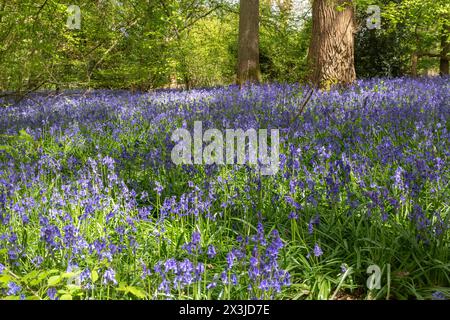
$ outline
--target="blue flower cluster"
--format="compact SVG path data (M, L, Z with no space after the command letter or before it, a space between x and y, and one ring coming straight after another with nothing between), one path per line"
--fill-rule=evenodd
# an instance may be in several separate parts
M74 297L120 298L128 296L164 299L183 298L189 295L198 298L235 298L276 299L294 283L302 281L287 267L304 260L282 254L291 251L304 257L305 264L317 264L329 258L336 244L326 236L331 228L345 225L349 221L369 235L388 233L415 248L425 248L431 253L443 252L449 241L450 165L450 92L448 77L428 79L375 79L360 81L345 90L337 88L326 92L315 92L303 114L295 118L306 88L298 85L273 84L248 87L242 90L235 86L182 92L169 90L136 94L110 91L70 92L57 96L38 94L7 108L0 108L0 276L9 270L18 277L0 282L0 296L40 295L44 298L57 299L69 293L62 280L45 288L44 281L26 282L28 272L60 271L63 275L77 266L79 283L70 287ZM194 121L202 121L205 129L280 129L280 169L277 175L264 177L252 165L175 165L171 160L171 134L178 128L193 129ZM349 242L344 245L350 249L360 241L350 230L341 230ZM353 264L346 260L345 271Z

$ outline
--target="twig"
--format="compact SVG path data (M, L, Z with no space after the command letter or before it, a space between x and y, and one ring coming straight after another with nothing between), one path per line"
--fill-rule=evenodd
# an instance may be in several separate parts
M27 289L31 292L32 292L34 296L35 296L40 300L42 300L42 298L33 290L29 287L28 286L28 285L22 283L20 277L14 274L11 270L7 269L8 273L19 282L27 288L25 289Z
M299 111L291 120L289 124L292 125L301 115L305 109L313 94L315 90L315 86L313 86L309 88L303 101L301 104Z

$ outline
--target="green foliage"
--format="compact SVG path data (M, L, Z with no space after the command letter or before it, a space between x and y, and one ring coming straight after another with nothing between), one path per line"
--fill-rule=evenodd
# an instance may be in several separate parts
M385 17L385 12L383 4L379 2L375 3L369 3L379 5L381 10L381 29L375 29L369 30L366 25L366 20L369 16L366 12L367 6L363 3L357 6L356 16L359 23L359 27L358 31L355 35L355 67L357 76L361 78L380 77L396 77L401 76L409 72L411 46L411 42L407 41L404 35L408 33L408 27L403 24L399 24L394 29L392 26L393 22Z
M261 49L260 56L261 69L264 79L268 81L288 82L289 83L301 81L305 78L308 72L307 63L307 55L311 33L311 18L305 15L299 21L298 13L291 10L287 11L274 11L273 8L263 6L262 11L264 15L261 29L260 44Z
M68 18L67 5L55 0L46 1L39 5L30 0L22 1L13 0L0 2L0 90L26 91L41 88L57 89L86 87L119 89L126 88L141 90L171 86L179 87L210 86L235 83L238 30L238 6L227 1L198 0L192 1L122 1L122 6L113 1L73 1L81 9L81 29L70 29L65 25ZM305 63L311 25L292 10L280 12L262 2L261 43L261 60L265 80L294 82L300 80L307 71Z
M41 88L57 89L70 88L102 88L144 90L169 86L186 88L234 83L236 70L239 8L236 2L216 0L121 1L73 1L81 9L81 29L69 29L66 24L68 18L67 5L55 0L37 2L30 0L0 0L0 91L9 90L26 91ZM444 26L449 25L450 6L447 0L379 0L375 1L359 0L354 2L358 27L356 35L355 55L357 74L361 77L404 75L409 72L411 53L416 52L438 54L442 35L450 36ZM303 80L308 72L306 60L311 32L311 24L309 11L299 12L295 7L283 6L281 2L261 1L260 56L263 77L264 81L295 82ZM367 16L366 10L369 5L380 5L382 20L382 30L368 30L365 25ZM425 56L419 60L419 70L437 69L438 58Z
M438 56L441 49L441 38L444 33L448 38L450 35L444 26L449 24L450 14L450 5L448 1L442 0L433 1L429 0L384 0L372 1L358 0L356 5L359 24L359 29L356 35L355 50L355 62L358 77L375 77L384 76L393 77L411 73L411 54L416 53L426 55L419 61L418 70L423 73L429 70L438 71L439 60L437 57L427 57L426 54L430 53ZM378 5L381 10L382 25L380 30L368 30L366 26L366 19L368 15L366 9L368 5Z
M191 286L171 293L169 298L222 299L247 299L253 295L270 297L271 292L262 292L255 286L253 293L248 291L248 265L237 265L234 270L240 278L239 286L229 287L220 283L217 288L205 289L206 285L227 269L226 253L238 247L250 254L254 247L253 243L243 245L237 241L236 235L253 236L257 228L258 218L254 211L262 212L266 235L277 228L284 244L279 257L280 265L291 273L293 284L275 297L290 299L336 299L344 297L374 299L397 298L430 298L433 291L438 290L448 294L449 272L449 232L435 233L438 223L435 213L439 213L447 224L450 217L448 202L449 190L447 186L448 170L442 173L442 179L421 184L419 196L405 195L405 200L395 206L390 199L380 196L381 206L375 206L367 191L387 187L396 199L401 197L402 191L393 185L392 177L399 163L383 164L379 151L388 136L392 150L399 148L413 157L416 151L424 154L425 135L416 132L417 120L406 117L402 123L418 134L414 140L400 130L390 134L392 121L378 121L367 130L354 132L364 119L358 117L353 121L339 121L330 131L327 126L311 126L310 134L297 136L292 143L299 146L314 145L304 149L299 157L302 163L295 180L314 183L313 189L306 184L291 191L290 180L279 177L262 177L245 167L222 166L214 175L212 189L214 199L208 212L214 220L202 213L197 217L193 214L180 215L163 209L163 202L173 196L176 201L190 190L200 203L209 198L208 192L197 193L188 183L201 186L212 178L205 166L198 166L188 171L181 166L159 165L155 167L148 163L154 159L144 159L158 150L162 153L160 159L169 159L171 150L163 147L171 130L180 126L183 112L177 115L170 121L142 121L142 113L149 109L148 100L158 95L129 96L118 100L116 105L134 112L115 112L115 105L99 122L75 124L71 121L52 134L49 127L42 129L42 140L34 139L23 129L16 135L3 135L0 145L10 146L15 154L0 152L1 163L12 163L19 169L25 166L37 152L35 161L42 161L43 174L27 174L10 197L12 204L0 208L12 216L10 224L0 224L1 233L9 235L12 229L17 233L18 244L25 249L17 265L9 258L7 249L0 249L0 261L6 268L0 275L0 296L12 282L20 286L27 299L48 299L48 290L55 290L58 299L168 299L158 288L162 280L153 270L157 262L172 258L182 261L186 258L194 258L182 246L190 241L193 230L200 232L202 252L195 256L195 262L203 262L207 269L199 287ZM88 282L94 286L81 288L77 281L80 271L76 269L69 270L71 246L51 248L43 243L39 213L44 212L49 216L57 204L44 202L42 198L52 199L55 194L65 198L58 215L52 221L63 233L67 214L90 244L102 238L115 245L124 245L123 252L110 261L95 251L84 247L77 262L81 271L89 270L83 283ZM416 93L409 87L400 89L394 101L380 98L389 97L390 83L378 81L341 94L349 96L348 112L357 112L365 95L378 96L380 115L407 102L416 106L437 96L437 92L445 92L446 84L435 88L425 85ZM343 145L349 141L355 145L350 152L372 163L359 174L354 170L349 172L348 180L335 199L327 198L327 178L335 169L331 166L342 156L330 152L330 158L318 156L317 141L331 140L338 133ZM249 91L228 91L198 98L198 105L214 99L209 108L221 108L220 99L240 102L238 108L251 101L255 118L267 118L267 109L260 108L264 100L249 99L253 93ZM420 231L411 217L413 200L418 202L429 213L432 236L425 242L419 239ZM87 222L79 217L86 209L85 198L72 198L65 190L69 184L78 192L95 189L95 194L85 194L95 200L98 193L106 196ZM447 142L443 138L450 125L433 114L429 114L436 128L430 143L436 145L433 156L447 160L446 149L435 141ZM139 194L146 190L148 198L138 198L139 205L130 209L124 195L130 191L117 183L104 188L114 172ZM379 264L383 273L382 289L376 291L366 291L366 267L372 264ZM282 114L291 103L297 106L302 97L281 91L271 101ZM163 104L154 112L182 110L190 113L193 103L181 100ZM27 199L34 199L34 204L28 209L29 223L22 223L12 203L22 204ZM311 112L324 106L317 101L304 116L321 123L324 114ZM104 284L105 270L111 266L116 272L117 284ZM117 169L109 169L103 164L101 155L109 155L117 160ZM295 209L285 200L289 196L301 205L296 219L290 219L289 214ZM307 256L317 242L326 254L322 256ZM210 259L205 253L209 244L216 246L218 256ZM148 220L139 220L139 209L150 206ZM320 222L309 234L309 225L320 212ZM159 181L165 188L160 196L155 191L155 181ZM37 268L32 260L37 256L43 257L43 263ZM121 239L117 226L126 226L126 236ZM144 276L142 264L152 269L152 276ZM404 169L411 171L419 161L411 161ZM282 144L280 153L290 153L288 144ZM70 171L67 159L72 157L77 159ZM117 214L108 222L107 216L117 207ZM315 206L308 200L311 195L318 199ZM346 179L342 171L332 179ZM65 237L62 233L54 240L61 243ZM6 299L18 299L22 297L7 294ZM160 217L169 214L170 218L161 223ZM334 113L341 117L346 117L344 110ZM90 173L86 176L78 176L83 169ZM221 206L232 198L233 205ZM58 170L52 170L53 163L58 163ZM351 166L359 162L354 155ZM390 216L386 221L382 217L384 212ZM133 248L131 242L141 244ZM324 168L321 173L314 168ZM53 160L45 165L45 159Z

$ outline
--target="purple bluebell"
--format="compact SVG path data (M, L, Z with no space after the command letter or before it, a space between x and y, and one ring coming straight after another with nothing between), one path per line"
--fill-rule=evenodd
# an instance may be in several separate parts
M114 270L111 268L107 268L109 269L106 269L103 275L103 284L108 285L108 284L117 285L116 275Z
M432 293L432 299L435 300L446 300L446 297L444 293L440 291L436 291Z
M214 246L213 245L209 245L207 250L207 254L210 259L211 257L211 259L215 257L217 253L216 254L216 250Z
M47 289L47 296L48 296L50 300L55 300L59 299L57 297L57 292L56 288L52 288L54 287Z
M12 281L9 281L7 285L7 295L15 295L19 294L22 289L19 285Z
M315 257L319 257L319 256L323 255L323 252L319 245L317 243L314 245L314 249L313 252Z
M288 216L288 219L293 220L299 219L298 218L298 214L292 211Z

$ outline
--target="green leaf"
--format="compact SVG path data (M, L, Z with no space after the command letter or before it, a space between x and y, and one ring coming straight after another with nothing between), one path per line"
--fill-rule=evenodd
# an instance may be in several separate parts
M129 286L125 288L127 289L127 291L131 293L135 296L140 299L143 299L147 297L146 291L145 293L142 289L135 287Z
M3 146L0 146L0 151L3 151L11 153L15 153L15 149L10 146L5 145L1 145Z
M91 273L91 278L93 283L94 283L98 280L99 276L97 272L98 271L93 270Z
M66 286L69 291L69 292L73 293L75 291L81 290L81 286L72 284L69 284Z
M60 283L61 279L61 276L57 275L59 276L53 276L48 279L48 286L54 286Z
M65 273L64 273L60 276L63 278L68 278L68 279L76 277L78 273L72 272L67 272Z
M41 283L49 274L49 272L45 272L44 270L44 272L40 272L36 277L36 278L31 281L30 284L30 285L35 286Z
M37 277L39 273L39 271L37 270L36 270L29 272L29 273L22 277L22 281L28 282L29 280Z
M65 294L61 296L60 299L61 300L72 300L72 295L70 294Z
M61 272L57 269L52 269L46 272L47 274L48 275L57 273Z
M321 300L328 300L329 295L331 290L330 284L328 280L323 278L320 282L319 285L319 289L318 298Z
M11 281L11 276L6 274L1 276L0 277L0 283L7 283Z
M30 142L34 142L34 141L33 137L29 134L23 129L19 131L19 139L24 140Z

